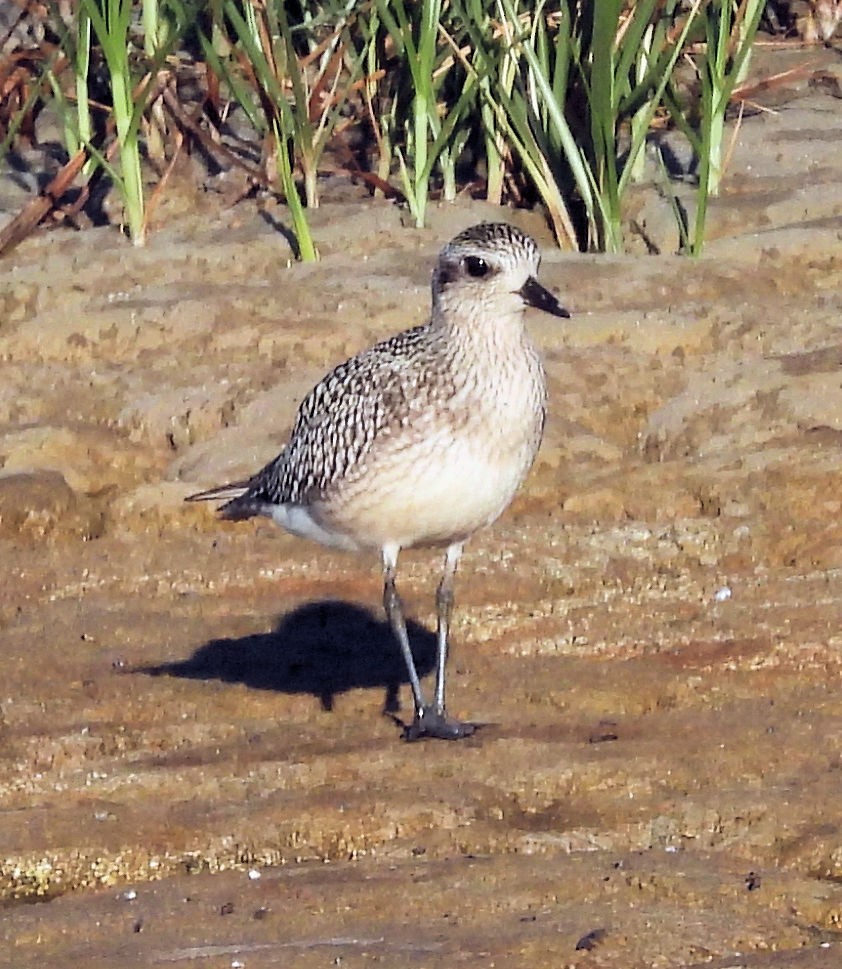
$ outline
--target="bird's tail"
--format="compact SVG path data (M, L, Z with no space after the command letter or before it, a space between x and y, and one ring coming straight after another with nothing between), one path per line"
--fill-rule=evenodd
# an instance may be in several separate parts
M218 510L220 518L231 520L240 520L247 519L259 514L262 505L249 493L250 481L229 483L187 496L184 500L188 502L211 501L225 501Z
M240 497L245 494L249 485L248 481L230 483L212 488L204 491L186 496L184 500L188 502L228 500Z

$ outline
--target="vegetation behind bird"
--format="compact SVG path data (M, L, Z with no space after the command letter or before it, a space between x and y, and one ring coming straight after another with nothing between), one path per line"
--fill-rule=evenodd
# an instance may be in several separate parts
M708 196L717 192L728 157L723 145L725 111L746 70L764 4L757 0L610 0L549 3L544 0L378 0L283 3L279 0L213 0L208 4L178 0L82 0L73 7L50 0L49 11L27 0L15 0L17 15L0 48L0 145L5 153L27 132L26 122L51 102L62 116L68 158L81 148L87 155L82 196L91 179L110 178L121 193L129 236L142 245L150 219L149 207L163 188L183 143L199 142L223 167L240 166L255 190L276 193L286 201L298 258L318 258L307 212L319 204L319 173L338 170L405 203L416 226L424 226L428 202L470 192L500 203L543 206L561 247L615 251L623 249L622 213L628 187L640 175L652 125L674 125L684 132L699 160L695 225L676 207L687 251L701 251ZM260 145L259 158L227 129L234 111L243 113ZM36 25L28 42L20 23Z

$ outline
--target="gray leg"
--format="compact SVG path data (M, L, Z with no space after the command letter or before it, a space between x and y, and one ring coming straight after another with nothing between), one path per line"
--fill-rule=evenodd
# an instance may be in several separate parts
M438 644L435 701L435 711L442 717L445 712L445 686L446 666L448 655L450 623L454 601L454 579L462 549L462 545L451 545L447 551L441 579L436 594Z
M445 674L450 616L453 602L453 578L461 551L461 544L449 547L441 582L436 596L438 616L438 654L435 704L426 705L410 648L400 599L395 586L395 578L399 548L383 548L384 586L384 605L390 624L399 644L406 664L415 707L413 723L404 729L404 738L409 741L425 737L445 739L457 739L473 734L475 725L448 719L445 713Z
M416 719L424 708L423 694L409 643L403 612L402 604L395 585L398 550L383 549L384 591L383 598L384 608L394 634L400 646L407 670L413 695Z

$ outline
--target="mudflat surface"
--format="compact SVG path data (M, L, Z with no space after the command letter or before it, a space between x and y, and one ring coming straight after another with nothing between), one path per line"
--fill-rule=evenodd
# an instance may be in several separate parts
M557 253L537 215L506 213L543 243L542 278L575 314L568 323L535 315L530 324L546 358L552 399L545 443L530 479L504 518L469 544L458 579L450 691L453 714L488 724L468 741L404 744L394 717L408 714L404 673L381 612L378 562L324 551L261 523L225 524L181 499L192 490L253 470L282 445L299 400L328 367L382 336L424 319L434 254L458 229L501 212L467 201L434 210L428 231L406 230L394 206L353 194L315 213L322 262L294 266L270 215L173 190L146 249L135 252L110 229L36 236L5 259L0 284L0 899L0 965L68 967L505 966L829 969L842 963L842 630L842 255L842 107L830 88L810 86L803 75L775 111L746 118L703 259ZM418 551L402 558L401 580L420 668L431 670L437 555ZM669 210L657 192L640 190L635 219L648 238L669 236Z

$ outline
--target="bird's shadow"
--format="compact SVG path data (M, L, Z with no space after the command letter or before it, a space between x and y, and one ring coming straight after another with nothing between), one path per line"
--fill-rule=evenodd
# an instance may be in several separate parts
M324 600L306 604L283 616L273 631L240 637L212 640L197 648L190 658L157 665L137 668L133 672L245 684L251 688L294 694L310 694L317 698L324 710L332 710L335 696L356 688L384 687L384 713L395 713L399 707L398 696L400 685L408 681L405 664L389 624L358 605L339 600ZM422 677L435 667L436 635L410 619L407 628L418 673Z

